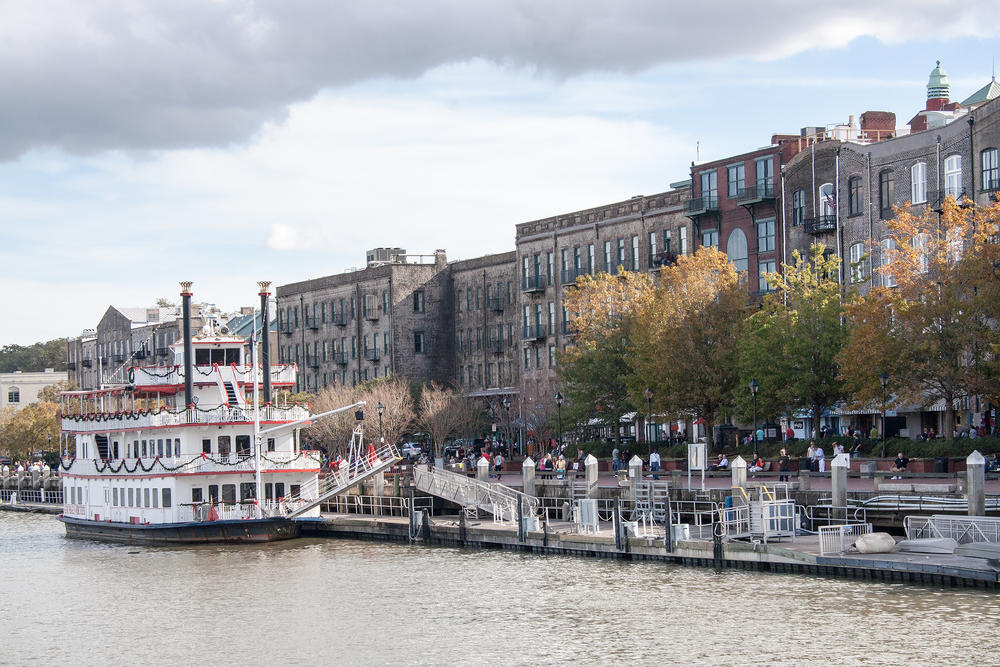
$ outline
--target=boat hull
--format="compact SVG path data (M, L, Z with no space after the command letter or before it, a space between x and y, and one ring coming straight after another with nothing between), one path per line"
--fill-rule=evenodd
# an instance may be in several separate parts
M301 522L281 518L143 525L103 522L62 516L58 517L65 525L67 538L86 539L126 544L160 546L210 544L243 544L264 543L299 538Z

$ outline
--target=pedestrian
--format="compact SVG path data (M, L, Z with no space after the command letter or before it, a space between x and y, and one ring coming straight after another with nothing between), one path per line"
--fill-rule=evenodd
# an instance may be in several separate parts
M833 453L834 457L844 453L844 447L837 441L835 441L833 447ZM856 435L854 441L856 446L860 446L860 437Z
M826 472L826 462L825 455L824 451L820 445L816 449L816 458L819 472Z
M817 449L814 441L811 441L809 447L807 451L807 456L810 462L810 471L814 472L818 470L818 465L817 461L816 456Z
M658 450L654 450L650 455L649 459L649 463L650 471L654 473L658 472L660 468L661 459ZM653 480L658 480L659 476L655 473L653 476Z
M779 482L787 482L789 478L788 472L790 472L790 458L785 448L780 449L779 467L779 471L786 474L779 475Z
M785 441L790 443L794 441L794 431L790 425L786 428L785 435Z
M617 446L615 446L612 452L612 468L614 472L618 472L621 468L620 452Z

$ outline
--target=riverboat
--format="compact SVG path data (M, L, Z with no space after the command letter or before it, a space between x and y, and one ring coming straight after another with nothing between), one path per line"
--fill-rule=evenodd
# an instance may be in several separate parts
M337 487L357 480L389 462L372 453L351 470L345 470L321 484L322 453L301 448L299 429L313 422L307 405L272 405L272 390L295 386L297 367L293 364L271 365L266 332L259 337L262 363L256 364L256 342L206 328L192 337L190 311L191 283L181 283L184 335L174 348L175 366L158 367L127 364L110 373L98 390L61 393L63 439L75 455L63 457L60 471L64 496L62 520L70 537L139 544L253 543L289 539L299 536L301 521L319 517L319 500ZM266 313L269 283L260 283L262 311Z

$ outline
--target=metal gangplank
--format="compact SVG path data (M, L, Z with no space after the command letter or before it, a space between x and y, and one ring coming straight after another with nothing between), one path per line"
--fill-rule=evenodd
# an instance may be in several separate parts
M436 468L428 469L422 465L413 469L415 486L419 490L455 503L461 505L467 513L473 511L484 511L492 515L495 523L518 522L518 505L520 500L523 517L535 517L538 512L538 499L498 483L488 483L456 473Z
M751 489L749 494L743 487L733 487L733 506L719 509L723 535L731 539L742 539L761 540L765 543L772 538L791 537L795 542L795 500L787 497L787 484L777 484L774 492L770 490L763 484Z
M363 428L360 424L354 431L348 458L332 469L330 474L320 482L319 478L301 486L298 496L287 498L284 505L287 510L286 517L294 519L304 514L332 497L343 494L356 485L384 472L402 459L395 445L387 443L377 447L372 443L364 445Z
M907 539L936 538L950 538L956 540L959 544L974 543L1000 543L1000 519L993 517L967 517L944 515L920 516L912 515L904 518L904 523Z

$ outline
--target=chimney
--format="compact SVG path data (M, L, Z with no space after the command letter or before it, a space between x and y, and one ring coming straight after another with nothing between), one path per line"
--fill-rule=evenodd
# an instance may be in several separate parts
M269 289L270 281L259 281L258 284L260 289L259 294L261 301L261 318L262 322L261 341L261 358L263 378L263 392L265 405L270 405L272 389L271 383L270 360L270 337L269 314L269 298L270 294Z
M180 282L181 288L183 325L184 365L185 398L186 404L189 409L194 406L193 399L193 350L191 328L191 288L193 281Z
M436 249L434 254L435 260L435 266L439 269L443 269L447 264L447 260L446 251L443 249Z

